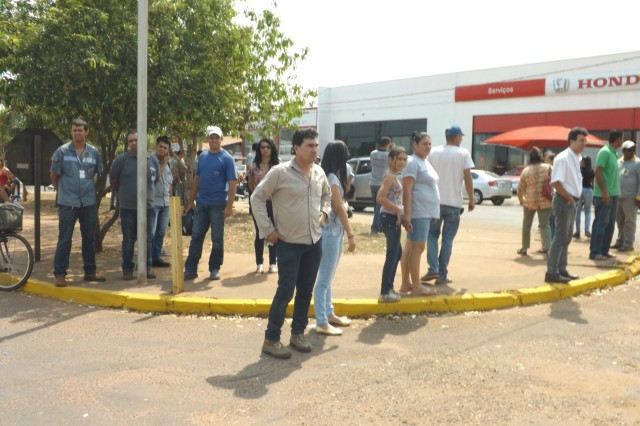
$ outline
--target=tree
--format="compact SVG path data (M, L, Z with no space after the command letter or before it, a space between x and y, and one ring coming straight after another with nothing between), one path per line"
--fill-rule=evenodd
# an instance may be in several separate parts
M21 117L13 112L11 108L8 108L1 104L0 105L0 158L2 158L4 154L4 146L15 136L19 133L23 125Z
M280 20L272 11L266 10L259 14L251 10L245 12L251 23L247 30L251 39L249 46L252 67L248 68L244 79L245 83L244 90L246 101L239 117L238 126L245 126L249 123L258 124L258 129L263 136L270 136L278 133L281 128L289 125L293 119L299 117L307 100L316 96L316 91L305 89L296 83L294 71L297 63L305 59L308 52L306 48L298 52L291 52L294 42L279 31Z
M90 125L90 141L100 148L105 174L96 181L99 208L103 198L111 191L106 184L106 177L125 131L136 124L137 1L133 0L5 0L4 9L0 10L0 101L25 118L27 125L50 128L67 138L69 120L83 117ZM279 67L286 71L304 56L300 54L288 55L287 50L292 44L277 29L279 22L268 12L261 18L254 14L255 28L234 23L235 13L232 0L153 0L149 10L149 32L148 127L154 131L180 136L192 141L192 151L207 124L214 123L233 132L243 132L248 119L259 117L267 123L277 120L283 123L299 113L306 94L287 82L279 83ZM117 218L116 212L99 225L97 242L99 251L107 231Z

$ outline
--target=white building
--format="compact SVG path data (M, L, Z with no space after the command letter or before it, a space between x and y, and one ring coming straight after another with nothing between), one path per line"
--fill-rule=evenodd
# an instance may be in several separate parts
M524 154L521 150L499 146L480 144L488 137L518 128L545 125L582 126L593 134L607 140L611 128L619 128L625 131L625 137L640 142L640 51L620 54L489 69L333 88L319 88L318 121L321 150L332 140L340 139L346 142L353 156L368 155L383 135L391 137L394 143L409 148L412 131L426 131L431 135L434 146L445 144L444 130L452 124L459 124L465 133L463 144L471 153L478 168L497 168L504 170L523 163Z

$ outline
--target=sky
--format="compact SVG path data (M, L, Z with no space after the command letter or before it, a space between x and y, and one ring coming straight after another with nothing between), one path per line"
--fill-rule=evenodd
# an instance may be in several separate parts
M310 50L307 59L298 66L298 82L306 88L331 87L524 64L636 51L640 50L638 18L640 14L640 2L635 0L610 0L599 2L568 0L507 1L501 0L279 0L274 8L272 0L236 0L236 11L248 6L258 11L268 6L281 19L281 31L300 48L307 46Z

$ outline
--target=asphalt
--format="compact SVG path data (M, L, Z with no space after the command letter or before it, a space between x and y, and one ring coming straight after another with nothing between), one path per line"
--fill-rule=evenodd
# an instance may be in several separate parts
M567 284L544 284L545 255L535 253L541 242L534 227L529 257L517 255L516 251L520 246L521 212L514 200L508 200L503 206L481 205L473 212L463 214L460 229L455 240L449 275L453 282L446 286L438 286L438 296L417 298L407 297L397 303L385 304L377 303L384 254L343 254L332 287L334 306L337 314L351 316L400 313L481 311L549 302L604 287L623 284L640 273L640 257L635 253L621 253L617 259L601 262L588 260L588 240L575 240L569 247L569 271L582 277ZM56 226L54 214L43 219L43 225L49 232L41 247L41 261L36 263L31 278L22 290L29 293L80 304L151 312L256 315L267 315L277 284L277 274L256 274L252 247L243 253L226 253L220 281L209 281L206 263L208 256L207 250L200 261L199 278L185 282L183 293L172 295L172 268L154 268L158 277L145 284L121 279L119 249L109 250L97 257L98 268L108 278L106 283L83 283L79 230L76 231L68 278L70 285L60 289L53 285L52 266L55 238L49 237ZM352 220L370 224L372 214L366 212L355 214ZM24 234L28 237L34 233L32 227L25 223ZM248 208L245 202L237 202L235 209L242 210ZM399 268L395 286L400 284ZM183 251L186 257L187 244Z

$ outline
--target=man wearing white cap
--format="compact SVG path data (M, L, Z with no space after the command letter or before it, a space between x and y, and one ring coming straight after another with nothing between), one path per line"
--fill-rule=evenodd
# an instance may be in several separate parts
M640 161L636 156L636 147L634 141L628 140L622 143L623 156L618 161L620 180L620 195L618 201L616 217L616 221L618 228L618 236L616 242L612 247L621 252L626 252L633 251L636 231L637 204L640 199Z
M224 251L224 223L226 218L232 216L232 208L236 193L237 173L234 159L229 153L221 148L223 134L220 128L216 126L209 126L206 130L206 134L209 150L202 153L199 157L195 176L192 184L189 202L185 207L185 213L195 208L191 242L189 248L189 252L185 265L184 280L190 280L197 277L198 264L202 254L203 242L209 227L211 228L212 249L209 259L210 280L220 280L220 269L223 263Z

